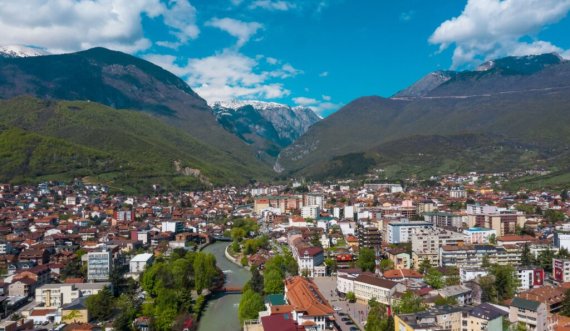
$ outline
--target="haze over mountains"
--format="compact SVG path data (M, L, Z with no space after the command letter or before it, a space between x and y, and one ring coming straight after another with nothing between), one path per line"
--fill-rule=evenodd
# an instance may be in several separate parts
M11 160L1 168L2 180L32 181L47 178L88 177L92 180L123 184L129 181L138 183L141 187L151 182L164 182L170 185L220 184L270 179L275 176L306 176L310 178L334 178L354 176L381 169L391 176L423 176L452 171L497 171L543 167L559 171L568 168L570 139L570 63L553 54L498 59L484 64L472 72L439 71L432 73L390 98L364 97L355 100L332 115L322 120L309 108L254 101L218 102L210 106L181 79L150 62L122 53L100 48L64 55L37 56L32 50L0 49L0 99L12 99L0 102L0 154ZM9 144L16 137L22 144ZM75 102L54 102L68 99Z

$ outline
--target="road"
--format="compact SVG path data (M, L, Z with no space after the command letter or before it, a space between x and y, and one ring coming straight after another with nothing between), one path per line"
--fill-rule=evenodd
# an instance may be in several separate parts
M346 300L340 299L336 293L336 277L318 277L314 279L321 292L333 307L334 306L342 308L343 309L339 312L348 314L351 318L361 330L365 330L363 324L367 319L368 313L368 306L360 303L350 303ZM342 331L349 331L351 326L340 320L345 316L341 316L335 311L335 317Z

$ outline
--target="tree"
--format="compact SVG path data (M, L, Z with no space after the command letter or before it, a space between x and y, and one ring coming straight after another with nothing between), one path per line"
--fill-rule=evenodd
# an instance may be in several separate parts
M561 247L558 252L557 255L558 258L565 259L569 257L570 257L570 253L568 251L565 247Z
M100 321L104 321L110 318L113 314L114 302L112 293L109 287L104 287L99 293L89 296L86 300L86 304L90 317L96 320Z
M561 200L565 202L566 201L568 200L569 196L568 190L566 189L565 189L561 192L560 197L561 195Z
M376 263L375 262L375 253L373 249L367 248L361 248L359 252L359 255L357 263L358 267L363 271L367 271L374 272L375 270Z
M565 294L564 299L562 302L562 307L560 313L562 315L566 316L570 316L570 289L568 290L566 290Z
M212 254L208 253L203 253L199 252L201 253L196 253L193 263L195 290L200 294L204 288L205 289L212 287L214 277L217 275L217 271L215 258Z
M394 268L394 263L392 260L388 259L382 259L380 263L380 268L382 272L389 270L393 270Z
M350 302L354 302L356 301L356 297L354 292L350 291L346 293L346 299Z
M423 274L426 274L428 270L432 267L430 262L429 259L425 258L424 258L420 264L419 267L419 272Z
M366 324L365 331L383 331L387 322L384 318L386 313L386 308L381 304L376 301L373 297L368 304L370 308L368 315Z
M488 242L489 240L489 244L494 245L498 244L497 243L496 235L495 234L491 234L489 237Z
M231 229L230 235L233 241L235 241L240 242L246 235L246 233L244 229L237 227L239 228L235 228L235 227Z
M247 265L248 267L249 262L247 256L243 256L240 261L242 266L246 267Z
M252 276L249 282L250 285L252 290L257 293L262 294L263 294L264 288L264 279L263 275L261 275L257 267L253 266L252 265L251 270Z
M438 297L434 302L436 306L451 305L457 305L457 301L455 298L451 297L446 298L440 297Z
M426 274L424 278L424 281L430 286L435 289L439 289L443 287L445 284L442 273L440 272L435 268L430 268Z
M559 210L549 209L544 213L544 216L549 222L554 223L559 222L564 220L565 216L563 212Z
M336 272L338 267L338 263L337 263L336 259L330 258L326 258L325 260L325 264L327 267L330 273L332 273Z
M266 294L270 294L283 293L284 291L283 275L277 269L273 269L264 273L264 291Z
M489 268L491 265L489 257L487 254L484 254L482 258L481 266L484 268Z
M498 297L497 290L495 286L495 281L493 276L492 275L488 275L479 278L479 285L481 288L482 292L481 297L481 301L484 302L498 303Z
M527 243L525 243L522 250L521 257L521 265L524 266L531 266L534 262L534 260L530 250L529 244Z
M552 272L552 260L555 256L555 253L549 247L545 250L539 252L537 261L539 265L539 266L543 268L545 272Z
M399 314L414 313L426 310L427 306L423 302L421 298L417 296L411 291L406 291L402 296L399 302L394 305L394 313Z
M260 294L255 292L252 290L248 290L244 292L240 301L238 309L238 316L242 324L245 320L258 318L259 312L265 309L263 299Z

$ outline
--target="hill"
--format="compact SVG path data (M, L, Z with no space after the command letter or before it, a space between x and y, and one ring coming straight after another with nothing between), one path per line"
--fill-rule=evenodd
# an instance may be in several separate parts
M23 95L29 95L48 100L73 100L97 102L118 109L126 109L143 111L159 119L165 123L183 130L195 139L212 148L218 149L262 171L262 175L271 173L269 167L256 158L254 152L237 137L223 129L217 122L205 101L200 97L183 81L173 74L145 60L123 53L101 48L94 48L89 50L68 54L25 57L0 57L0 98L7 99Z
M559 169L567 165L570 128L567 124L570 119L570 63L552 54L537 56L499 59L475 71L446 73L444 79L423 79L417 88L407 89L391 98L365 97L353 101L334 114L311 127L307 133L280 154L277 164L289 174L297 174L313 177L339 177L364 173L379 168L403 176L456 171L499 171L543 167ZM361 163L365 160L366 167L356 167L350 163Z
M231 155L201 142L182 130L165 124L146 113L124 110L118 110L93 102L40 100L32 97L20 97L0 102L0 157L3 161L0 165L0 181L23 182L36 182L47 179L65 180L77 177L87 177L87 180L106 183L117 189L134 190L148 190L152 184L157 183L167 187L192 188L232 183L243 184L256 178L263 178L259 170Z

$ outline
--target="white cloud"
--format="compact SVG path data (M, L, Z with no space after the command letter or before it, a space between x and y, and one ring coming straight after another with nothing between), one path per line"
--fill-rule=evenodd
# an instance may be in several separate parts
M482 59L486 59L509 55L526 55L550 52L557 52L564 53L564 50L546 41L539 40L535 37L545 26L556 23L565 17L570 9L570 0L468 0L467 4L460 16L445 21L436 29L429 39L430 43L440 45L440 52L453 45L455 46L453 57L453 66L456 67ZM528 37L531 41L522 41Z
M266 60L267 63L273 65L275 65L279 63L279 60L271 57L267 57Z
M256 0L251 3L249 7L253 9L258 8L262 8L267 10L286 11L298 7L293 3L288 1L276 0Z
M214 18L207 22L206 21L206 25L214 27L226 32L232 36L237 38L236 47L241 47L250 40L252 36L256 34L258 30L262 29L263 25L259 23L255 22L245 22L238 20L230 18Z
M293 100L297 105L304 106L313 105L319 102L315 99L314 98L302 97L295 97L297 98L293 98Z
M176 43L183 43L198 36L199 30L195 23L196 9L186 0L179 0L171 1L166 5L157 0L133 0L129 1L119 0L30 0L22 1L0 0L0 44L22 44L42 47L53 53L70 52L97 46L102 46L129 52L134 52L146 49L153 43L143 35L142 16L147 16L155 19L160 17L171 33L177 39Z
M329 73L328 71L323 71L325 72L321 72L319 75L319 77L326 77L330 74Z
M411 10L410 11L404 12L401 13L399 19L403 22L407 22L413 19L414 15L415 15L415 11Z
M225 101L235 99L272 99L285 97L291 93L285 88L281 82L273 82L275 78L285 78L292 77L292 70L296 74L301 72L289 65L285 65L274 70L260 70L260 62L264 57L253 58L246 56L234 50L227 49L222 52L208 57L190 59L184 64L176 64L176 57L161 55L146 55L146 59L178 75L187 81L190 86L201 96L211 103L217 101Z
M330 101L331 99L331 97L327 95L322 95L322 99L326 101Z
M326 102L322 102L318 104L310 107L314 112L321 116L325 113L329 113L334 110L335 111L339 109L344 105L340 103Z

